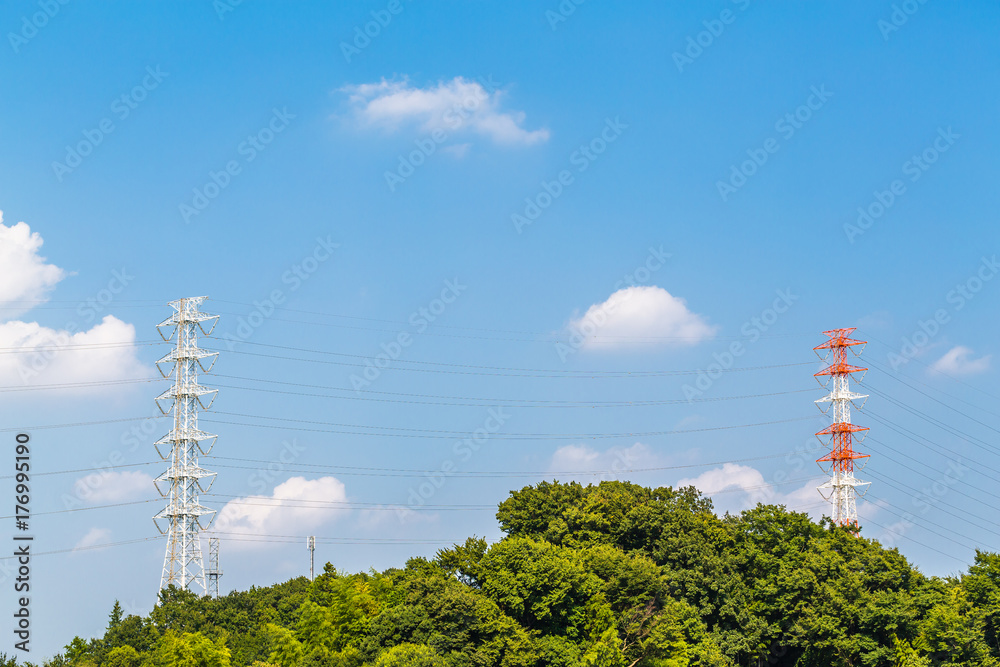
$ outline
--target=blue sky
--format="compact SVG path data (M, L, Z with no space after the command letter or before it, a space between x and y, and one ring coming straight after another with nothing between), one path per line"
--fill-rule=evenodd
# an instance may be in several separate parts
M205 310L222 317L210 346L223 352L207 384L221 391L203 426L221 437L205 467L220 472L210 506L266 495L270 505L237 505L228 531L287 536L251 542L222 534L223 591L283 580L307 569L306 535L323 536L316 557L349 571L392 567L473 534L499 538L493 510L509 490L547 478L593 480L590 470L655 486L697 480L723 510L738 511L762 499L823 514L811 435L829 422L809 403L824 394L810 376L820 368L811 351L826 329L855 326L866 347L868 406L854 420L872 427L869 468L857 475L874 483L860 506L865 535L894 543L926 573L962 571L974 548L1000 545L990 509L1000 472L993 422L997 240L998 8L989 2L707 3L316 2L62 3L55 0L3 4L0 184L0 340L4 349L0 429L78 422L107 423L31 431L38 472L114 466L87 491L84 471L37 478L33 511L102 507L35 517L36 551L69 551L36 558L33 571L36 652L51 654L75 634L99 634L114 599L143 614L155 601L164 547L162 540L118 544L155 535L152 478L162 470L151 443L169 427L151 418L164 383L146 382L167 347L151 344L173 298L208 294ZM79 337L45 360L67 329ZM413 470L441 471L439 488ZM713 368L715 377L666 373ZM101 386L36 388L92 381ZM462 444L480 428L480 447Z

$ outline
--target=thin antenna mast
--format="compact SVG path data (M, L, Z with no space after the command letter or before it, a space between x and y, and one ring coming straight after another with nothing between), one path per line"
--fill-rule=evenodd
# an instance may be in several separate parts
M315 537L310 535L307 539L307 547L310 552L310 581L314 581L314 564L315 542Z

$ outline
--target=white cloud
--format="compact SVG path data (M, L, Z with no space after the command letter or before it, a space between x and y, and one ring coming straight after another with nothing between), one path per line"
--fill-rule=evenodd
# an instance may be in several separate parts
M349 103L359 120L368 125L394 130L404 125L415 124L423 134L437 130L446 133L467 131L486 136L498 144L513 145L530 145L545 141L550 137L547 129L528 130L523 127L525 113L518 111L501 111L502 92L498 90L487 90L479 82L457 77L425 88L412 87L407 81L385 81L343 87L342 92L349 94Z
M676 486L694 486L707 495L713 495L725 490L740 490L765 496L773 496L773 491L765 481L763 475L757 470L751 467L726 462L721 468L717 468L706 471L694 478L685 478L678 481Z
M139 471L106 472L102 471L91 474L76 480L73 487L75 496L89 503L100 503L117 502L134 499L156 493L153 483L153 478L146 473Z
M585 484L595 484L607 480L620 480L629 479L641 473L631 473L631 469L655 466L655 455L647 445L638 442L629 447L613 447L604 451L599 451L586 446L573 444L560 447L553 455L549 467L549 472L563 481L575 480ZM600 474L585 474L596 472Z
M931 366L932 370L952 375L969 375L985 372L989 367L991 355L984 355L977 359L973 359L973 352L970 348L963 346L956 346L946 353Z
M17 378L26 386L33 385L101 381L151 376L151 371L137 359L135 345L135 327L109 315L89 330L82 330L79 322L73 319L57 329L30 322L10 318L30 310L33 305L30 301L44 301L57 284L69 274L57 266L48 263L38 254L43 244L43 238L22 221L10 227L3 225L0 211L0 309L0 373L0 377ZM91 387L77 390L91 393L96 390Z
M569 330L582 347L603 347L625 345L639 341L681 345L692 345L713 336L719 327L707 324L704 317L689 310L684 299L672 295L665 289L654 286L633 286L616 291L604 302L590 306L583 316L570 321Z
M137 358L135 327L109 315L89 330L72 333L42 326L35 322L13 321L0 323L0 348L19 352L0 354L0 377L19 378L24 385L31 385L84 382L150 377L151 373ZM92 387L79 390L90 393L96 390Z
M110 529L94 527L90 529L74 546L72 551L84 550L95 545L107 543L112 534Z
M711 496L717 512L737 512L755 507L758 503L778 505L784 505L789 511L806 512L817 521L828 508L822 505L823 500L816 488L826 479L818 476L805 482L801 487L783 493L778 485L767 481L762 473L753 467L731 463L727 463L720 467L705 471L696 477L680 479L674 487L693 486L707 496Z
M13 302L44 300L52 289L67 275L65 271L54 265L46 263L45 259L38 254L44 241L37 232L32 232L27 224L20 222L9 227L5 226L2 221L2 211L0 211L0 307L11 307ZM13 310L0 311L0 320L30 310L31 304L16 304Z
M293 477L276 486L271 496L256 495L239 498L229 502L220 512L212 527L222 533L242 533L254 535L289 535L316 528L347 513L349 509L337 504L347 502L345 484L333 477L324 477L310 481L302 477ZM234 548L257 548L268 546L266 542L242 541L237 538L233 543Z

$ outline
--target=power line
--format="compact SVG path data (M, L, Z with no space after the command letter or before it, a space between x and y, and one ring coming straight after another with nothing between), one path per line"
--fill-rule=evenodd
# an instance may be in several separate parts
M136 467L162 463L162 461L147 462L127 464L111 465L88 468L84 468L42 472L32 472L30 476L35 477L64 474L86 472L101 472L109 470L121 468ZM14 479L17 475L0 476L0 479Z
M0 432L28 432L38 430L43 430L69 428L127 422L134 421L143 421L147 419L160 419L161 417L147 417L135 417L83 422L43 425L25 426L10 428L0 428Z
M144 504L152 502L161 502L161 499L149 499L147 500L142 500L86 507L38 512L32 512L33 517L45 515L51 515L94 510ZM15 515L0 516L0 519L6 519L15 518Z
M875 393L891 404L896 406L953 435L958 435L968 440L975 440L990 448L995 447L977 437L968 434L936 418L929 416L921 411L915 410L904 403L886 395L878 390L871 390ZM992 427L985 424L981 424L984 426L1000 433Z
M867 523L883 529L887 533L900 537L923 547L936 552L947 557L960 562L964 565L968 563L963 559L959 558L910 537L900 532L897 532L878 523L866 517L865 522Z
M295 309L276 305L275 310L322 316L390 324L402 327L411 327L411 323L400 321L347 315ZM490 328L463 327L433 323L433 327L440 328L491 333L499 333L520 335L551 336L552 332L537 332L518 330L510 330ZM689 336L685 337L677 336L670 337L644 337L639 339L660 340L682 340L701 339L701 337ZM209 299L215 302L257 308L257 304L215 299ZM770 334L761 337L770 338L804 337L810 334ZM738 337L716 337L720 340L742 340ZM633 340L633 337L625 337L607 336L606 338Z
M619 470L548 471L459 471L449 472L448 476L527 476L558 474L571 474L594 475L665 471L734 464L781 458L798 453L796 451L778 454L730 460L681 465L638 468L630 468ZM441 469L417 469L349 466L330 466L319 464L308 464L300 463L295 465L300 468L311 468L318 472L332 472L336 474L345 474L345 471L363 471L375 473L404 473L398 476L423 476L429 474L441 474ZM274 460L253 459L237 457L223 457L214 455L206 458L266 464L275 464ZM215 464L219 467L238 467L224 464ZM291 471L283 466L282 471Z
M940 481L931 477L925 473L920 472L910 467L896 459L890 456L886 455L887 458L908 469L915 473L933 481ZM1000 497L992 493L961 479L956 479L955 481L966 485L976 490L998 498ZM906 457L906 454L880 441L873 439L869 439L874 443L893 451L902 456ZM940 474L942 472L940 468L931 466L913 458L909 458L909 460L931 470ZM971 499L979 501L971 496L967 496ZM966 468L971 471L971 467Z
M27 346L0 348L0 354L11 354L32 353L43 350L68 351L87 351L103 349L110 349L141 346L162 345L163 341L134 341L130 342L113 342L85 344L46 345L38 346Z
M945 372L930 365L926 364L915 357L909 359L915 361L929 370L944 376L952 380L957 383L979 392L995 400L1000 400L1000 397L992 394L980 388L965 382L956 377ZM897 349L890 346L882 341L873 338L876 342L897 353Z
M506 372L475 372L471 370L451 370L444 368L414 368L403 365L391 365L381 370L394 370L416 372L503 377L566 378L580 379L657 377L695 375L706 373L704 369L672 371L581 371L562 369L526 369L456 364L410 360L394 360L398 364L422 364L434 366L444 366L468 369L490 369L501 370ZM366 364L301 358L251 352L239 350L232 350L227 353L290 361L296 361L357 368L368 368ZM810 365L814 365L812 361L796 363L722 369L712 369L711 373L720 372L743 372ZM295 350L309 353L342 356L370 360L363 356L267 345L271 347Z
M951 538L930 528L924 524L916 524L914 521L914 525L920 525L923 529L947 540L952 541L966 548L973 549L978 548L969 544L962 544ZM965 539L975 542L976 538L970 537L954 530L940 525L941 524L933 523L934 526ZM885 505L879 505L880 508L902 519L909 521L906 515L903 515L890 509ZM917 519L911 514L908 516L913 519Z
M50 390L73 389L91 387L120 385L142 383L162 382L162 378L149 378L147 379L130 379L69 383L65 383L42 385L27 385L16 387L0 387L0 392L44 391Z
M950 453L942 449L928 439L905 428L887 419L868 411L868 415L881 424L900 434L912 439L915 443L945 456L949 456ZM978 468L982 468L1000 474L1000 470L987 465L981 461L977 461ZM970 443L984 450L986 449L976 443ZM986 476L980 469L976 471Z
M162 539L162 536L153 536L103 544L89 545L62 549L43 552L32 552L31 557L43 556L98 549L121 546ZM17 556L3 556L0 560L11 560L17 558Z
M329 422L216 411L215 414L255 419L348 428L370 429L370 431L349 431L286 426L274 426L266 424L252 424L217 419L203 420L207 422L247 426L257 428L266 428L286 430L333 433L351 435L364 435L382 437L402 437L444 439L450 439L456 437L472 437L469 431L453 431L433 429L421 429L406 427L390 427L348 424ZM738 425L662 431L607 433L572 433L568 434L546 433L495 433L488 436L493 440L558 440L650 437L725 430L756 427L810 420L815 420L814 416ZM402 431L399 433L388 432L384 433L372 432L376 429L391 431Z
M966 522L981 530L998 534L993 529L976 524L968 519L969 515L977 519L994 525L1000 527L1000 523L994 522L974 514L970 513L963 509L945 502L939 498L933 498L925 503L928 508L933 504L942 504L964 513L960 515L941 510ZM918 490L897 480L894 482L875 473L871 472L869 474L879 478L884 483L904 493L914 492L918 494L927 495L926 493Z
M458 407L549 408L592 408L645 407L759 398L810 392L815 393L812 389L796 390L750 395L702 398L659 400L629 401L561 401L551 400L541 401L525 400L519 403L508 402L510 399L467 399L481 402L462 402L460 397L450 397L454 401L428 401L365 397L348 395L333 395L310 392L302 392L223 384L215 383L217 387L230 389L335 399L423 405L436 405ZM216 376L259 382L264 382L326 389L332 391L351 392L349 389L328 386L263 380L233 376Z
M293 501L297 499L277 499L277 502L264 502L264 500L276 500L272 498L263 497L259 502L254 497L254 502L235 500L214 502L205 500L206 504L246 506L251 507L281 507L303 509L332 509L399 512L404 511L473 511L496 510L498 505L438 505L434 506L426 505L414 506L395 504L352 504L344 503L338 504L334 501L305 501L301 500L297 502L325 503L325 505L311 504L299 504ZM206 494L211 496L239 498L243 496L229 496L218 494Z
M531 335L537 338L516 338L481 335L470 335L443 333L438 331L426 330L419 335L461 339L507 342L545 343L549 344L556 343L573 344L570 338L554 338L552 333L537 333L525 332L511 335ZM300 320L271 316L266 318L268 322L279 322L342 329L383 333L398 335L401 330L406 331L412 329L413 325L409 323L395 322L399 329L388 329L335 323ZM618 344L625 342L636 344L661 344L665 341L676 341L702 340L701 337L684 336L664 337L632 337L592 336L586 338L589 344ZM490 332L491 330L465 328L436 325L437 328L448 328L471 331ZM244 313L217 311L222 315L230 315L243 318ZM745 340L745 337L717 337L718 340L729 340L734 341ZM503 330L492 330L503 334Z

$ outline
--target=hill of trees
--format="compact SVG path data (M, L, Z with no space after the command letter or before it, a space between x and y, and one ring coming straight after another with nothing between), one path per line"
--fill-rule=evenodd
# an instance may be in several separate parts
M981 551L961 578L925 577L895 550L777 506L760 505L737 516L715 516L711 502L694 489L646 488L629 483L605 482L595 486L546 482L514 492L496 514L506 537L491 546L478 537L437 553L435 559L413 558L401 569L355 574L338 573L328 564L312 584L305 578L210 599L174 589L164 592L149 617L124 616L116 603L105 636L87 641L76 637L50 667L255 667L549 666L637 667L752 666L1000 666L1000 555Z

